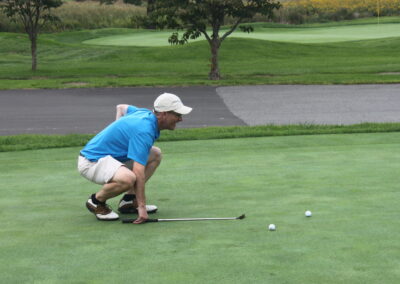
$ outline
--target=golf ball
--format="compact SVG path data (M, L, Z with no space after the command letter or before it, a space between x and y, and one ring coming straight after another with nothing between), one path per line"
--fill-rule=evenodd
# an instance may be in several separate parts
M305 212L305 216L307 217L311 217L312 216L312 212L308 210Z
M274 224L270 224L268 227L269 230L271 231L275 231L276 230L276 226Z

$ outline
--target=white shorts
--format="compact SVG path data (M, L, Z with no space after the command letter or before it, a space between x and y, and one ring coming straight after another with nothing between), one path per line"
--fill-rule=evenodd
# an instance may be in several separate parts
M92 162L82 156L79 156L78 161L78 170L81 175L87 179L95 183L100 184L105 184L110 182L118 170L121 166L125 166L131 169L133 162L131 161L126 162L125 164L113 158L113 157L109 155L100 159L96 162Z

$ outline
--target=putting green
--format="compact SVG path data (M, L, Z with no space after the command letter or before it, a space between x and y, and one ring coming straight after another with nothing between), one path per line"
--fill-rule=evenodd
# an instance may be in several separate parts
M86 198L101 187L81 178L76 169L77 154L81 147L0 153L0 177L3 182L0 202L1 214L0 270L2 283L106 283L187 284L217 283L222 284L253 283L257 284L272 283L398 283L400 272L398 253L400 228L398 202L400 197L398 172L400 155L398 144L400 133L370 133L372 134L319 135L169 142L157 143L163 151L164 159L156 174L150 180L146 189L148 201L160 207L154 218L198 217L231 217L246 213L246 219L233 221L178 222L138 225L124 225L119 222L99 222L85 207ZM119 200L118 196L108 202L115 210ZM267 231L267 226L273 222L276 226L276 232ZM312 210L312 218L304 217L305 210ZM131 219L137 215L123 216Z
M392 37L400 37L400 23L392 23L388 24L383 24L353 25L332 27L310 28L256 28L253 33L246 33L239 31L234 32L231 37L257 39L275 41L303 43L313 43L336 42L374 39ZM82 43L96 45L129 46L169 46L168 39L172 32L170 31L142 31L129 34L102 37L85 41ZM204 37L202 37L194 41L204 40Z

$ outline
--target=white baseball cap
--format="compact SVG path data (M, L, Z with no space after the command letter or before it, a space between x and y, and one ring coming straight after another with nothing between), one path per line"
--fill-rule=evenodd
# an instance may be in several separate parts
M173 94L169 93L164 93L157 97L157 98L154 102L154 110L158 112L162 112L173 111L180 114L184 115L189 114L192 110L192 108L183 105L183 104L179 97Z

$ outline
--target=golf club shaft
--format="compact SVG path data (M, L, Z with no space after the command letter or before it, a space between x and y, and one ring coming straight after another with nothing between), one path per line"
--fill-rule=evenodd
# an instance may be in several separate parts
M235 217L228 217L224 218L184 218L166 219L158 219L159 223L160 222L166 221L164 222L173 221L195 221L212 220L234 220L237 218Z
M215 218L183 218L165 219L147 219L146 222L164 222L183 221L196 221L215 220L232 220L243 219L244 217L244 215L242 215L238 217L233 217ZM137 219L124 219L123 218L122 223L131 223L135 221Z

